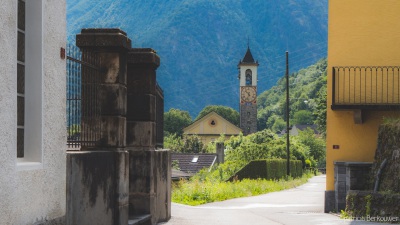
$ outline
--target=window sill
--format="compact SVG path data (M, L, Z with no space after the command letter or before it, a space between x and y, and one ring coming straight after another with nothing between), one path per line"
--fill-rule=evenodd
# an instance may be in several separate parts
M43 164L39 162L34 162L24 161L24 159L17 159L17 165L16 163L17 171L35 170L41 169L43 168Z

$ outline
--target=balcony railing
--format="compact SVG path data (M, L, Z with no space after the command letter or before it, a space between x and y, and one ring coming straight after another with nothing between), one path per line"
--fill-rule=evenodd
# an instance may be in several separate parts
M335 110L369 109L370 110L396 110L400 109L400 66L348 66L344 67L333 67L332 72L332 83L333 87L332 92L332 104L331 108Z

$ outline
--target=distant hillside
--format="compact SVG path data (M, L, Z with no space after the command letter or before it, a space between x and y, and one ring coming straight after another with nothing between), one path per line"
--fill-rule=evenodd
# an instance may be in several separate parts
M68 40L73 42L75 34L80 32L80 28L91 27L118 27L128 32L134 47L150 47L156 50L161 58L161 64L157 74L159 82L164 89L166 105L165 111L172 107L189 111L193 118L203 108L207 105L224 105L238 109L238 93L237 64L244 55L247 48L248 37L251 50L255 59L259 61L259 93L272 87L280 77L284 75L284 55L286 50L290 50L291 64L291 70L295 71L313 64L319 59L326 56L327 22L327 0L238 0L234 1L230 0L149 0L143 1L121 0L67 0L67 18Z
M296 123L295 116L298 111L307 111L311 124L313 124L316 118L313 114L318 108L320 103L324 97L320 95L326 93L327 71L327 60L325 58L312 65L307 68L291 74L289 77L290 109L290 121L292 126ZM286 80L283 76L275 86L259 95L257 99L258 103L258 122L259 130L268 128L274 131L279 131L286 127L285 121L286 105ZM325 108L326 103L322 106Z

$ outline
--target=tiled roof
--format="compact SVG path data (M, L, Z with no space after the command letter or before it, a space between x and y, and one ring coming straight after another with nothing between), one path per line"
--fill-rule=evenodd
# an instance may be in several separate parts
M249 46L247 50L247 51L242 61L242 63L256 63L252 55Z
M173 161L177 161L180 169L180 171L191 174L194 174L204 168L209 168L215 163L216 159L216 154L208 154L178 153L172 153L171 156L171 160ZM197 160L193 159L197 158Z
M172 177L171 175L172 180L177 181L175 180L180 180L181 178L186 179L188 179L191 175L187 173L180 171L181 170L172 169Z

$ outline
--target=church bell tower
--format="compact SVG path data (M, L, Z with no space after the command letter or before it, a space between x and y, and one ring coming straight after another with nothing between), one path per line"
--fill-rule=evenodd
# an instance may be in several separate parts
M247 51L242 60L238 63L239 77L240 95L239 99L240 109L240 127L242 130L244 135L246 135L257 132L257 76L258 62L254 60L250 50L249 45Z

